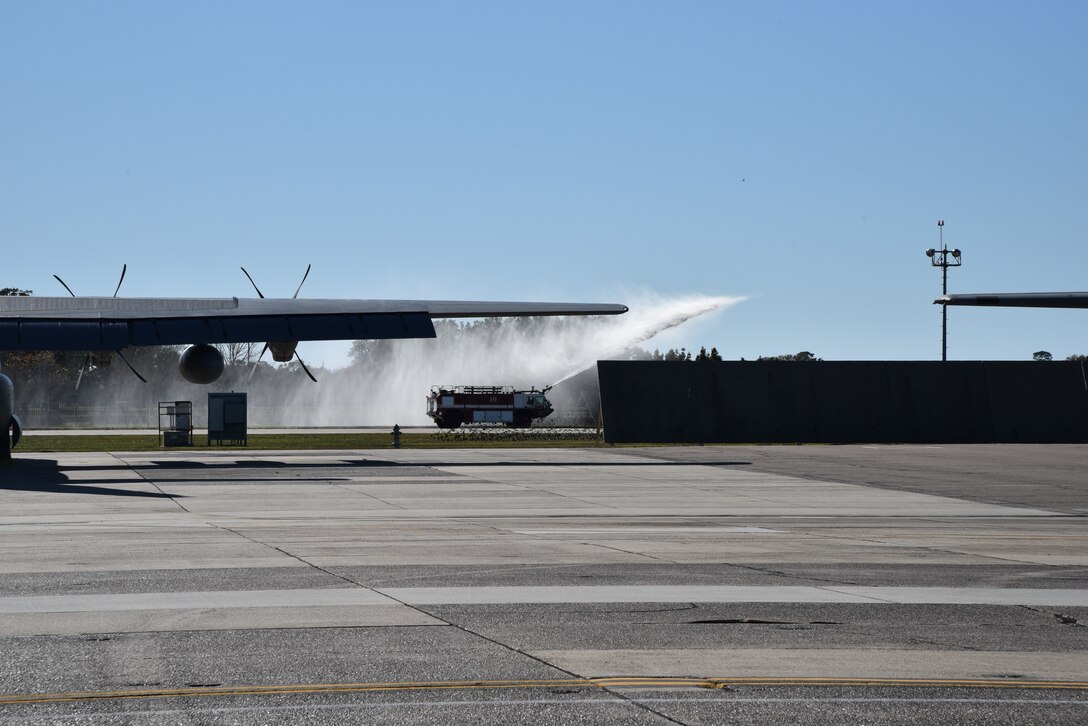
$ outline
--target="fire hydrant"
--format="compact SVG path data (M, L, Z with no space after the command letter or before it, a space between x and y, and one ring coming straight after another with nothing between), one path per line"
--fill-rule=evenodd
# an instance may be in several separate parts
M401 430L399 426L395 424L392 431L392 445L395 450L401 448Z

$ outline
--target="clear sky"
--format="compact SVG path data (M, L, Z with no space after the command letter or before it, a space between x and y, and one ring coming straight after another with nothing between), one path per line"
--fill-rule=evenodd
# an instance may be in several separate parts
M110 294L125 262L127 295L251 296L239 266L246 265L266 294L290 296L308 262L315 266L303 292L312 297L572 300L647 304L648 295L743 295L748 300L672 333L667 344L717 346L728 359L810 350L827 359L926 359L940 356L940 275L923 253L937 242L937 219L946 219L945 240L963 251L964 266L949 273L952 292L1088 290L1088 55L1084 49L1088 2L471 2L65 2L0 0L0 284L63 295L51 275L57 272L80 294ZM1028 359L1035 350L1088 354L1088 311L951 309L950 358Z

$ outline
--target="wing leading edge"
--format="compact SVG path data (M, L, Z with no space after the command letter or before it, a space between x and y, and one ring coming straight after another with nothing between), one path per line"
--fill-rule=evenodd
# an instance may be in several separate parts
M244 342L420 338L436 337L431 318L620 314L627 311L627 306L611 304L389 300L114 298L79 297L59 298L35 297L0 297L0 350L119 350L128 346L209 344Z
M1028 293L953 294L945 295L935 300L934 304L970 306L1031 307L1054 308L1088 308L1088 292L1036 292Z

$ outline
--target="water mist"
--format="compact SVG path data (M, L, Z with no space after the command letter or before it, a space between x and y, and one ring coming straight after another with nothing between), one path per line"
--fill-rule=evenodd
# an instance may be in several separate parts
M192 400L197 424L202 425L209 391L247 391L250 426L288 427L430 425L425 413L425 398L433 385L511 385L524 389L558 384L593 366L597 360L622 356L627 350L689 320L732 305L743 298L688 296L676 298L646 298L630 303L631 311L621 316L493 319L467 322L435 320L437 339L359 341L355 345L352 365L339 370L314 370L320 382L312 384L301 371L276 370L262 363L251 377L248 365L230 366L221 379L209 386L194 386L181 379L175 364L162 359L176 353L140 349L136 354L156 357L155 364L144 363L152 383L144 385L123 370L109 371L108 379L85 382L79 393L81 416L67 425L86 426L155 426L155 401ZM306 342L298 350L306 358Z
M373 341L368 363L325 374L319 385L295 385L285 401L279 425L331 426L336 425L386 425L396 422L406 425L430 424L425 414L424 400L432 385L510 385L526 389L557 384L594 365L597 360L620 356L625 351L687 321L738 302L742 298L693 296L669 299L661 298L630 305L631 311L618 317L510 319L480 322L470 328L458 330L456 322L437 321L437 338L424 340ZM264 392L252 391L251 401Z

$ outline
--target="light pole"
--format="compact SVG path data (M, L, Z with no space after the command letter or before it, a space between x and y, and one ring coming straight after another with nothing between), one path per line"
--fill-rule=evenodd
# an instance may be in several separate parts
M959 249L948 250L943 241L943 232L944 220L939 220L937 224L939 229L940 241L940 249L928 248L925 253L931 260L932 267L942 267L942 294L947 296L947 282L948 268L962 265L961 253ZM941 305L942 321L942 346L941 361L947 361L947 305Z

